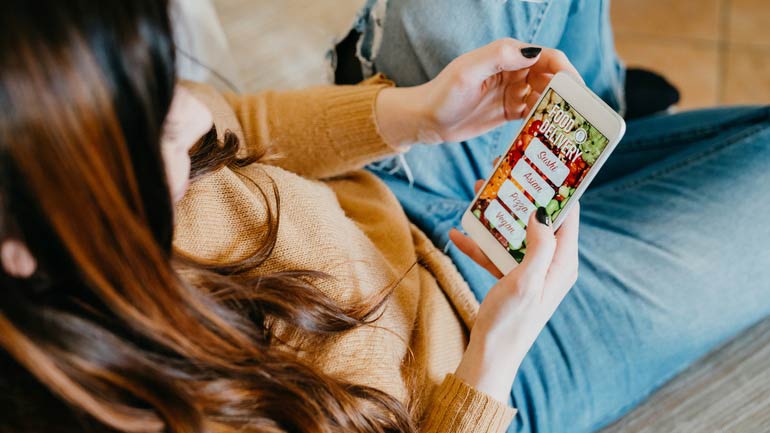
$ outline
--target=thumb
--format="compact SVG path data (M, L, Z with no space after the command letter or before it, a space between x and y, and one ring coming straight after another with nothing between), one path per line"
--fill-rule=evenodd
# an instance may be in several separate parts
M544 279L553 260L556 246L556 241L550 219L544 207L540 207L537 211L532 214L529 220L526 237L527 241L526 253L522 262L523 272L531 272L533 276L540 276Z
M482 81L502 71L515 71L530 67L537 62L542 48L532 46L511 38L503 38L468 53L458 59L463 71L469 79Z

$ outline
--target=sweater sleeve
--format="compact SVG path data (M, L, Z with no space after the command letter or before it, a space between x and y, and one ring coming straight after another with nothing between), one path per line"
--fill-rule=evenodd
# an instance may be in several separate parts
M328 178L360 168L369 163L398 151L384 142L378 130L375 118L375 103L377 95L382 89L394 84L379 74L359 84L351 86L325 86L296 91L268 92L250 95L225 94L226 99L235 112L242 126L246 144L252 149L266 150L269 157L262 161L268 164L275 165L305 177L314 178Z
M467 384L452 374L448 374L441 385L437 388L426 410L422 424L421 433L504 433L515 415L516 410Z

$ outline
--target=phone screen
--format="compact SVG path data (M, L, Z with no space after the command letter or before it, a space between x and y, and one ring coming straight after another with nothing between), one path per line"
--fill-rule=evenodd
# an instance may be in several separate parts
M549 88L500 163L471 209L472 213L507 250L520 263L526 252L526 226L531 214L543 206L554 222L610 141L592 125L553 89Z

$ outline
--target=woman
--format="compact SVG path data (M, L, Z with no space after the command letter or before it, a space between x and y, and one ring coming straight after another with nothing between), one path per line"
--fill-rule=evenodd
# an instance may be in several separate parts
M527 262L493 285L480 309L456 269L406 217L388 189L371 174L354 169L418 142L468 139L527 111L528 79L572 68L561 54L504 39L459 58L427 85L395 90L379 76L359 86L246 96L220 95L209 88L189 83L175 88L173 52L165 3L144 1L110 3L80 0L29 5L19 1L4 2L0 16L7 35L0 46L0 96L7 111L0 117L0 129L4 287L0 300L0 335L4 416L0 423L8 431L504 431L515 412L505 403L523 357L573 282L577 264L577 211L555 236L547 225L530 221Z
M155 1L109 2L81 0L71 2L3 2L0 13L5 36L0 47L0 97L6 110L0 121L3 289L0 298L2 431L240 432L245 431L504 431L515 412L505 403L518 363L573 281L576 273L577 212L555 237L550 226L533 221L527 263L497 284L496 297L480 309L452 263L412 226L387 188L371 174L355 169L417 141L471 137L526 111L527 76L540 81L569 65L561 54L505 40L462 57L429 87L396 89L379 76L362 85L290 93L224 97L205 85L175 86L174 57L166 3ZM476 322L469 340L467 328Z
M767 107L732 107L656 116L629 122L626 135L581 200L580 277L521 364L511 395L511 404L519 410L509 431L592 432L618 418L708 351L770 314L770 227L762 222L769 211L770 128ZM456 56L501 37L512 37L534 45L555 47L564 52L594 92L619 111L639 112L639 107L625 107L624 70L615 53L607 0L481 2L469 0L422 2L406 0L368 1L353 29L362 35L354 57L342 55L336 61L350 70L352 61L360 62L364 78L374 72L383 73L401 86L417 86L433 78ZM372 169L395 193L410 219L448 254L481 301L496 280L464 254L473 250L455 229L474 194L474 180L488 176L494 158L506 151L521 123L511 122L477 138L435 146L415 146L402 157L377 163Z

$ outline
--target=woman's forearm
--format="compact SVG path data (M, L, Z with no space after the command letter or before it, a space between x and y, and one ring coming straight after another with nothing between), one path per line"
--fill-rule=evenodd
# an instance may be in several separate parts
M471 340L455 373L456 376L476 389L503 403L507 404L511 388L523 356L509 350L510 343L506 341L495 342L494 336L478 335L471 335Z

